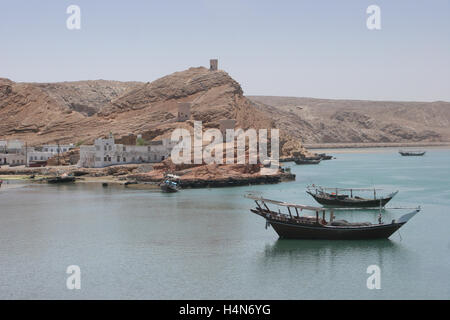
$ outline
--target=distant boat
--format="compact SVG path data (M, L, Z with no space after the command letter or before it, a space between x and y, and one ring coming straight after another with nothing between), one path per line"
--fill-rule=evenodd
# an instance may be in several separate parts
M317 155L320 156L321 160L329 160L333 159L333 156L325 154L326 153L322 153Z
M322 161L320 159L316 160L310 159L301 159L299 158L294 160L297 165L307 165L318 164Z
M301 156L297 159L306 160L322 160L322 155L317 154L314 156Z
M403 156L422 156L426 154L426 151L404 151L400 150L399 153Z
M47 160L38 160L30 162L28 166L31 167L45 167L47 164Z
M160 187L163 192L172 193L177 192L181 189L179 181L179 176L174 175L170 174L167 174L164 180L160 185Z
M74 176L66 175L61 175L63 176L58 176L45 179L48 181L46 182L52 184L63 183L70 183L75 181L75 177Z
M336 220L332 209L327 209L273 200L247 195L246 197L255 201L257 207L250 211L266 219L266 226L272 226L280 238L293 239L349 240L386 239L399 229L415 215L420 211L420 207L409 213L402 216L397 220L393 220L389 223L383 223L380 215L378 224L367 222L351 223L344 220ZM313 212L313 216L303 216L299 215L304 211ZM278 207L277 211L270 209L268 203ZM326 220L326 212L329 211L329 221ZM285 208L283 213L279 208Z
M392 193L384 197L377 197L377 192L381 189L359 188L329 188L313 185L308 187L306 192L314 198L319 203L325 206L338 207L368 208L384 207L398 192L398 191ZM373 191L374 196L371 198L367 198L354 195L355 192L363 192L365 191Z

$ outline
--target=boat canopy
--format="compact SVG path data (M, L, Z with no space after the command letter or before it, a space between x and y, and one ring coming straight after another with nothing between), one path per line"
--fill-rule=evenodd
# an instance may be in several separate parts
M347 188L329 187L324 187L315 185L311 185L310 187L324 190L328 190L333 191L333 190L346 191L380 191L385 189L375 188Z
M305 205L295 204L282 201L268 199L248 194L244 197L257 201L261 201L261 202L274 204L279 206L296 208L304 210L308 210L317 212L318 211L328 211L329 209L330 208L317 207Z
M265 198L251 194L245 194L245 198L251 199L256 201L260 201L264 203L269 203L280 206L285 207L297 208L303 210L307 210L316 212L331 211L329 212L338 211L342 211L365 210L380 210L380 208L376 208L354 207L350 208L336 207L318 207L306 205L298 204L275 200ZM394 207L384 208L382 209L397 210L414 209L420 211L421 207L420 206L416 207Z

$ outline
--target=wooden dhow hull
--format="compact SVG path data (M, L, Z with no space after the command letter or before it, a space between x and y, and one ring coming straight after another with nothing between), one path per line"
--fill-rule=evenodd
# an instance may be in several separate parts
M47 183L51 184L66 183L70 183L75 182L75 177L69 176L65 177L57 177L49 178L47 179Z
M390 223L349 225L333 225L320 223L318 222L314 223L309 222L305 223L298 219L292 218L288 219L279 215L275 212L259 208L252 209L250 211L266 219L266 228L269 224L282 239L289 239L322 240L359 240L382 239L387 239L421 210L419 209L404 215L397 220Z
M425 152L400 152L402 151L398 152L403 156L423 156L427 153Z
M366 227L330 227L318 225L316 226L300 225L295 225L283 222L267 220L268 221L280 238L289 239L329 240L358 240L381 239L387 239L402 226L405 224L403 223L397 223L385 225L377 225Z
M297 159L295 160L294 160L297 165L316 165L320 163L321 162L320 158L319 160L309 160Z
M160 187L163 192L170 193L174 193L179 191L179 188L174 187L166 185L167 184L161 184Z
M379 239L387 239L420 211L420 207L416 208L414 211L403 215L398 219L394 220L390 223L383 223L381 220L381 213L380 211L379 223L375 224L368 222L349 222L345 220L336 220L332 209L328 209L293 203L277 200L273 200L249 194L245 197L255 201L257 207L249 210L262 217L266 220L266 227L271 226L281 238L289 239L332 240L356 240ZM302 211L312 212L316 214L314 216L308 215L304 215ZM268 205L274 205L278 207L277 211L270 209ZM326 219L326 212L329 211L330 215L328 222Z
M335 198L323 197L319 195L309 191L306 192L311 195L317 202L325 206L332 207L339 207L362 208L370 208L383 207L397 194L395 193L385 198L375 199L361 199L347 198L343 199Z

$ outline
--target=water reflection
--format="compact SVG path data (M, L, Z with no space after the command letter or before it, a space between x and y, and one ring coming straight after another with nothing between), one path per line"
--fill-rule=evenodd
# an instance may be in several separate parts
M390 251L398 249L400 246L394 242L388 239L353 241L355 240L298 240L278 239L274 244L265 246L265 256L269 258L276 258L280 256L293 256L306 254L323 250L338 254L350 251L354 252L357 251L364 251L376 249L377 250L390 250Z
M270 263L283 260L292 263L298 263L302 262L311 264L319 264L324 263L334 267L335 259L351 259L358 256L370 258L371 263L376 263L381 267L385 259L389 259L393 257L400 258L408 253L402 245L388 239L354 241L350 240L295 240L279 239L274 243L266 246L264 250L264 262Z

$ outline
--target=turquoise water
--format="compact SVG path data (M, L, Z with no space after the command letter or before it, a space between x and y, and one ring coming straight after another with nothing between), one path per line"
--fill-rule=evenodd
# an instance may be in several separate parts
M450 298L450 150L432 149L422 158L400 157L395 150L383 149L368 153L334 153L338 159L315 166L298 166L288 163L297 177L296 181L273 185L251 186L230 188L186 190L173 194L113 187L103 188L98 184L82 184L59 186L12 183L3 186L0 192L0 299L81 299L372 299L411 299ZM246 191L257 191L266 197L315 205L314 200L305 194L305 186L311 183L333 186L354 187L375 186L390 191L401 191L388 206L422 206L423 210L388 240L364 241L313 241L279 240L273 229L265 229L265 220L249 212L254 203L243 197ZM77 264L81 269L81 290L66 289L66 267ZM381 290L369 290L366 285L368 265L379 265L381 272ZM346 220L377 222L377 211L341 213ZM406 212L389 209L384 218L388 220Z

